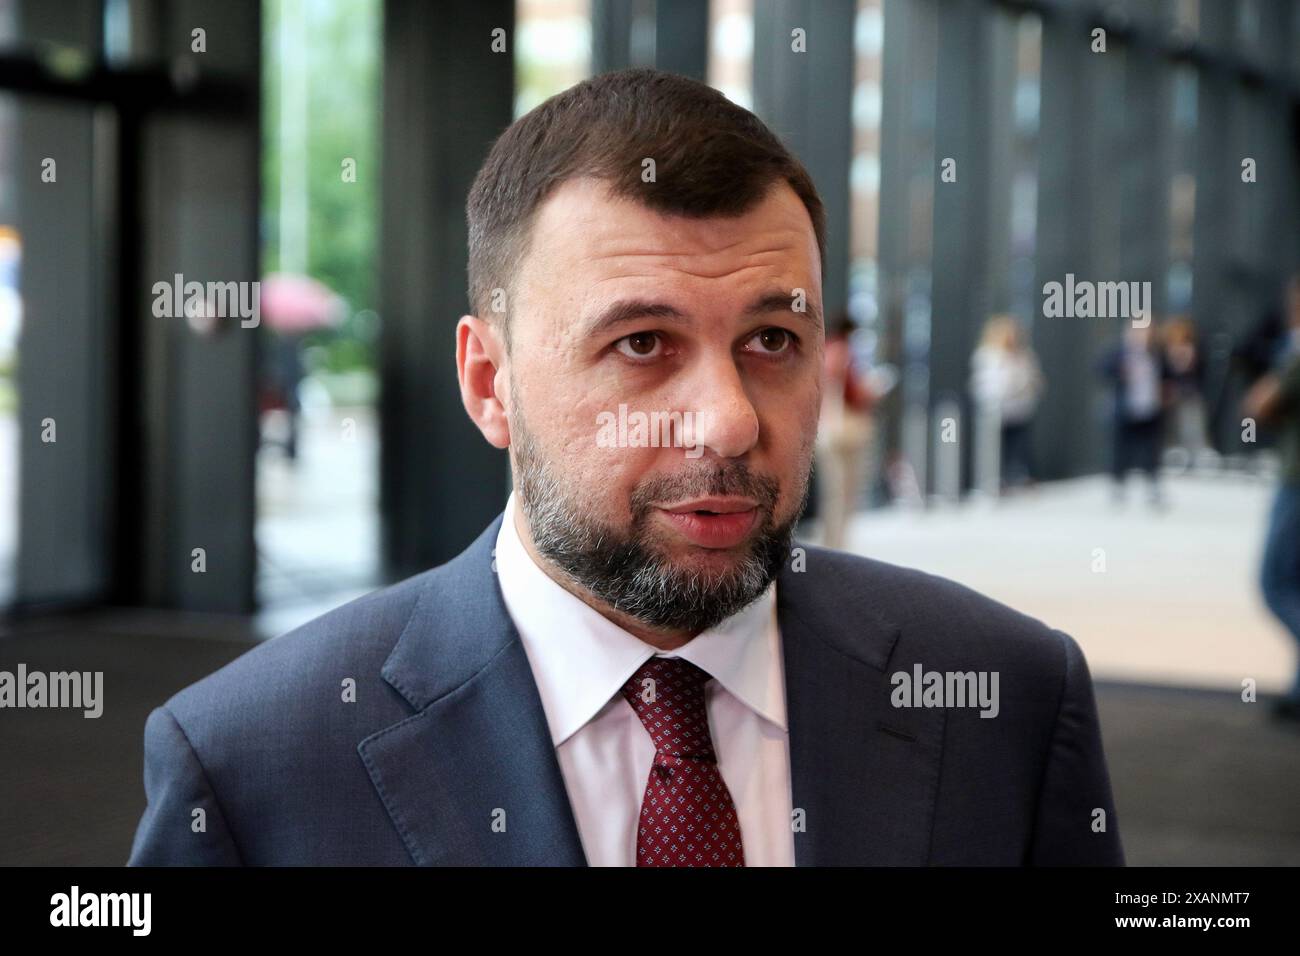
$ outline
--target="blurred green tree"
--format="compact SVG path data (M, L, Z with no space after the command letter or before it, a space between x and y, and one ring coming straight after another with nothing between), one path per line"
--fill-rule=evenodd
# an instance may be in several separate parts
M303 258L304 272L329 286L349 303L348 317L339 328L311 333L303 344L325 357L324 365L332 372L373 367L372 324L365 312L376 308L376 253L378 208L379 70L382 12L380 0L265 0L264 10L263 111L263 273L281 271L289 258L282 249L281 194L286 163L306 174L306 240ZM305 84L307 111L300 121L301 138L287 142L290 150L305 149L305 155L286 155L283 123L285 70L298 71L299 81Z

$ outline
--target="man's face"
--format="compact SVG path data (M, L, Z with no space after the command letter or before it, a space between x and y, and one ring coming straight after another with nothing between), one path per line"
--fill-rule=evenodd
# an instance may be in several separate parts
M772 186L761 203L741 217L697 219L666 215L611 196L599 180L566 181L539 209L509 308L512 338L506 403L516 484L535 550L600 601L652 628L698 633L745 606L763 592L788 556L793 527L805 505L819 405L823 343L820 264L812 222L797 195L784 181ZM637 430L638 414L652 425Z

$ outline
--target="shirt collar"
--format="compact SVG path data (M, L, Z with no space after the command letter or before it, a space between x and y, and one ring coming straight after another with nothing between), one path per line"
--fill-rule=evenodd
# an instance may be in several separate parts
M775 581L756 601L673 652L662 653L614 623L557 583L534 561L520 539L515 524L515 494L510 493L495 548L496 569L505 605L520 635L538 687L555 746L559 746L598 713L646 660L655 655L684 658L708 672L722 687L763 718L786 730L786 714L780 640L776 612Z

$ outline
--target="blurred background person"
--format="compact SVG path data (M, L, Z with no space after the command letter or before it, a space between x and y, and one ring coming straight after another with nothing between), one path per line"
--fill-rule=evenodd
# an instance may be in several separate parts
M1300 273L1289 282L1286 297L1286 333L1280 340L1272 369L1254 384L1244 399L1244 413L1275 428L1281 463L1280 482L1270 512L1260 572L1261 588L1268 606L1300 645ZM1296 677L1287 693L1276 703L1274 713L1281 718L1300 723L1300 668L1298 664Z
M815 471L819 474L817 515L821 526L821 544L838 550L843 547L847 524L856 505L863 482L873 433L872 413L877 398L869 382L857 369L850 341L855 324L845 311L832 320L825 343L823 397L818 431Z
M263 426L261 436L263 444L279 444L290 462L297 461L301 406L299 387L304 377L301 353L301 336L291 333L267 332L267 346L261 355L264 365L262 386L259 392L259 410L265 420L274 412L282 412L284 424L280 437L274 443L268 440L267 429Z
M308 336L315 332L334 330L350 313L348 303L322 282L306 275L275 273L261 279L261 312L267 332L266 347L263 351L265 365L259 407L263 414L276 410L283 412L285 422L278 442L291 462L296 461L298 454L302 407L299 390L305 377L303 355ZM263 425L262 431L265 442L267 429Z
M1038 358L1026 342L1021 327L1013 315L999 314L989 318L984 327L980 343L971 357L971 390L983 430L980 451L997 464L997 479L991 483L1002 492L1015 487L1032 485L1033 471L1030 454L1030 429L1045 383ZM997 451L993 449L995 433Z
M1206 436L1206 414L1203 385L1205 368L1195 325L1187 316L1179 316L1167 322L1162 331L1163 348L1168 377L1169 409L1169 444L1166 450L1166 462L1179 471L1186 472L1206 462L1210 452Z
M1099 368L1100 374L1112 387L1113 456L1112 461L1113 496L1116 503L1123 503L1126 475L1132 469L1139 469L1145 474L1148 485L1148 501L1154 509L1164 507L1164 500L1159 481L1159 459L1163 434L1169 372L1164 353L1159 346L1156 326L1152 323L1145 326L1128 326L1119 342L1102 357Z

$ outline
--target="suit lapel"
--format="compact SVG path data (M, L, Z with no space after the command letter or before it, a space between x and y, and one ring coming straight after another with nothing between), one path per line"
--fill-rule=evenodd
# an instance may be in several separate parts
M923 865L927 862L938 784L944 722L943 709L896 709L890 705L890 673L903 667L899 628L876 612L866 587L852 583L842 586L832 579L831 562L852 560L809 546L805 571L794 571L787 562L777 588L787 698L793 807L804 812L805 831L795 833L796 865Z
M411 716L366 738L357 748L380 796L413 860L420 865L585 865L585 859L541 702L523 646L504 606L492 566L492 551L500 524L500 516L462 555L433 572L403 633L381 671L384 678L415 710Z

